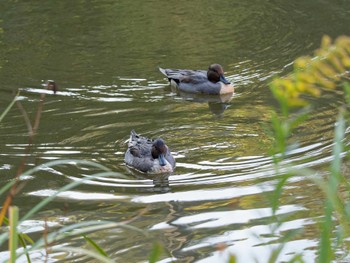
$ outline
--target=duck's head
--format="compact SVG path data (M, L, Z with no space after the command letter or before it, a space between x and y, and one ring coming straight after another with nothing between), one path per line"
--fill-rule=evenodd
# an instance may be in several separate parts
M154 159L158 159L161 166L165 166L167 164L166 162L165 155L167 154L168 148L165 143L161 138L157 138L153 143L151 152Z
M54 94L56 94L58 87L57 89L57 85L55 81L53 80L47 80L46 85L47 89L52 90L53 90Z
M230 84L232 83L225 78L223 69L221 65L219 64L213 64L211 65L210 65L207 72L207 76L208 80L214 83L216 83L220 81L224 83L225 84Z

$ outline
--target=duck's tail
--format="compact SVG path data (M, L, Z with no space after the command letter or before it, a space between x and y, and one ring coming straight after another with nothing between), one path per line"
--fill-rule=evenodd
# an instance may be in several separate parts
M129 143L130 142L134 140L138 137L138 135L133 128L130 133Z
M159 67L159 71L164 75L167 77L168 77L165 69L161 68L162 67Z

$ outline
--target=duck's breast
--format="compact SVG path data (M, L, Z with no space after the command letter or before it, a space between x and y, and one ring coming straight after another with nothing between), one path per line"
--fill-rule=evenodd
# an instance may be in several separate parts
M173 166L167 161L166 160L166 165L162 166L160 164L157 158L153 160L153 165L149 172L152 173L168 173L173 172Z
M234 92L234 88L232 84L231 83L229 84L225 84L221 82L220 83L221 87L220 88L220 94L227 94L232 93Z

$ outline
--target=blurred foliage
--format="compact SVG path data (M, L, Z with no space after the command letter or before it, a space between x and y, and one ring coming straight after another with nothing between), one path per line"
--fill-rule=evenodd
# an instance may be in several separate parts
M310 116L309 108L304 108L300 111L290 114L290 107L300 107L308 105L307 96L320 97L323 90L333 90L337 87L343 87L345 100L350 106L350 86L349 82L350 58L350 37L342 36L337 38L333 44L329 36L323 36L321 47L314 52L315 57L301 57L295 60L293 73L283 78L277 78L271 83L270 88L280 105L282 112L273 114L272 121L275 141L274 154L276 173L282 176L275 186L275 190L271 197L271 204L274 214L280 206L280 198L290 177L303 175L309 177L318 187L324 196L324 209L323 216L318 218L320 235L318 247L318 255L317 262L327 263L332 262L338 257L337 252L343 249L345 257L349 251L344 250L350 234L349 222L350 218L350 184L347 173L343 169L344 157L349 157L349 149L345 139L347 122L345 118L347 114L346 107L340 107L339 114L335 124L332 158L327 176L322 176L314 169L295 169L291 163L288 167L284 167L282 162L290 146L288 140L297 126ZM284 244L296 236L292 235L283 241L281 246L274 250L272 254L272 262L277 259L283 248ZM304 262L301 254L288 262Z
M273 93L283 105L284 109L286 106L293 107L306 106L307 102L304 95L310 95L318 98L321 94L322 89L335 89L338 83L342 82L350 67L350 37L344 36L338 37L333 44L329 36L324 36L321 43L321 47L314 52L314 57L308 56L301 57L295 60L293 73L284 78L276 78L271 84L271 88Z

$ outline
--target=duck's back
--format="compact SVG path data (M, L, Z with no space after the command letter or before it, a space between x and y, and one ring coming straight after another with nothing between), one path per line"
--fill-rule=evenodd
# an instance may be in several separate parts
M205 81L207 81L207 72L203 70L196 70L176 69L165 69L159 68L159 70L170 80L168 81L173 80L178 83L182 82L193 83L197 83Z
M125 154L125 163L130 166L134 167L139 170L145 172L149 171L152 168L153 164L153 160L151 152L152 146L152 140L148 139L137 134L133 131L132 130L128 144L128 148Z
M152 140L146 138L138 135L134 133L130 137L129 144L128 142L128 147L135 156L142 157L151 157Z

